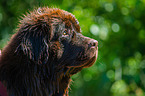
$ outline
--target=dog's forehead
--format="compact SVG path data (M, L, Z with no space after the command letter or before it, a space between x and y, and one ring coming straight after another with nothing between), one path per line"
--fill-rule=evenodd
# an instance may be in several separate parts
M71 23L75 28L77 32L81 32L81 31L78 20L75 18L75 16L68 12L57 8L51 8L45 7L43 8L38 8L38 9L31 12L30 12L31 14L28 13L22 17L22 20L20 22L20 26L19 24L20 27L26 24L34 25L35 24L39 23L41 21L45 22L49 24L61 22L58 20L62 20L62 22L65 22L66 26L70 26Z

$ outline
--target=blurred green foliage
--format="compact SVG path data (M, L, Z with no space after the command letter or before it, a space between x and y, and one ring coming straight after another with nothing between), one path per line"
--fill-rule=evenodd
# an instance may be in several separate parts
M72 78L74 82L72 82L70 92L70 96L145 96L145 0L0 0L0 50L6 45L8 40L10 39L11 35L15 33L18 23L20 17L28 11L41 6L57 7L65 10L70 12L74 14L80 23L83 35L96 39L99 43L99 53L97 62L93 66L89 68L84 69L79 73L73 76Z

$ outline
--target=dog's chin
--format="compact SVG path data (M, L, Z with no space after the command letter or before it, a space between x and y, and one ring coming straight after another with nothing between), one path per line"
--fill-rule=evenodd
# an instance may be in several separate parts
M98 47L91 47L93 48L89 48L91 49L86 52L87 58L87 59L80 61L78 62L80 63L75 63L71 65L65 67L68 68L86 68L92 66L95 62L97 58L98 52Z
M89 50L91 50L90 54L90 58L91 59L87 60L86 61L83 65L82 67L85 68L87 68L93 65L97 59L98 53L98 47L96 48L93 47Z
M98 46L97 48L93 48L89 50L90 54L90 56L89 54L90 58L84 61L80 64L68 66L66 66L66 70L67 68L66 72L63 72L70 75L71 76L77 73L83 69L83 68L87 68L93 65L95 62L97 58L98 52ZM91 51L90 52L90 50L91 50Z

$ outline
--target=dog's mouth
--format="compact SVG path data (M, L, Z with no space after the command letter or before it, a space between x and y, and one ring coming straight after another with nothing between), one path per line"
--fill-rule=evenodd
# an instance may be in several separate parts
M97 58L98 52L98 47L96 48L97 47L93 47L89 49L91 50L86 53L90 56L87 56L90 58L82 61L79 61L78 65L77 63L67 66L67 68L73 68L71 67L76 68L87 68L93 65L95 62Z
M96 50L93 55L88 61L84 63L82 67L85 68L87 68L93 65L97 59L98 53L98 47L96 48L92 47L93 50Z
M93 65L95 62L97 58L96 56L95 56L91 58L88 62L84 63L82 67L85 68L87 68Z
M84 62L82 62L78 64L66 66L66 70L65 73L68 74L68 72L70 76L71 75L75 74L80 71L84 68L87 68L92 66L95 62L97 58L98 52L98 47L96 48L92 48L93 50L91 53L91 57L88 61L88 59L83 61ZM93 53L93 51L94 51L94 52Z

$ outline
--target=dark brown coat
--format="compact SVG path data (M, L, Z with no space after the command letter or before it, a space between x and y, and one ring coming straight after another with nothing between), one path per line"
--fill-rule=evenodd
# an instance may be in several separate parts
M69 84L71 80L70 77L74 74L82 70L82 68L90 67L96 60L98 47L97 48L98 43L96 40L86 37L81 34L81 30L78 22L72 14L66 11L55 8L39 8L31 12L24 16L20 22L18 32L13 35L8 45L2 50L2 54L0 58L1 59L0 64L0 81L7 87L7 91L10 96L67 96L68 92Z

